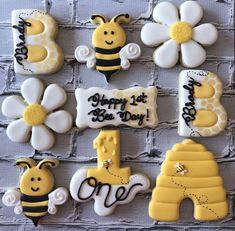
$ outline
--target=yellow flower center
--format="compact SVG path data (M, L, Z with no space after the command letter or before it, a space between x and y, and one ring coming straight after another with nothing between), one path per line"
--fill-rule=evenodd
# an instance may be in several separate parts
M192 38L193 31L191 25L189 23L185 22L175 22L170 28L170 37L176 42L180 44L180 43L184 43L188 41Z
M23 114L23 118L26 124L31 125L29 126L34 126L38 125L43 124L45 120L47 115L46 111L43 106L42 106L39 104L32 104L28 106L27 106L24 111Z

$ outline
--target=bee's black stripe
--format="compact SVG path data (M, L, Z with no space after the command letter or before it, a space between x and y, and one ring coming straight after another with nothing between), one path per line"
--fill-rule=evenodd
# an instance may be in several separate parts
M33 207L27 206L23 206L23 211L26 212L46 212L48 210L48 206L37 206Z
M121 60L119 59L121 58L117 58L117 59L106 60L102 59L96 59L96 65L99 66L116 66L120 65Z
M106 49L95 47L95 51L98 53L105 54L114 54L118 53L121 49L121 47L119 47L112 49Z
M40 196L29 196L25 194L22 194L21 197L21 201L28 202L38 202L47 201L48 199L48 194Z

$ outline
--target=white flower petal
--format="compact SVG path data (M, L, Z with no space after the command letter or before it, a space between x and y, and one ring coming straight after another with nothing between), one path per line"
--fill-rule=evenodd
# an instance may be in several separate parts
M23 119L18 119L9 124L8 128L7 126L7 132L6 130L7 135L11 141L18 143L24 143L28 141L30 136L31 127L26 124Z
M66 101L67 97L65 92L63 88L56 84L50 84L46 89L44 93L43 99L41 103L42 106L49 112L54 110L58 108L63 105Z
M194 28L193 31L193 40L194 40L203 45L206 46L213 45L211 44L215 43L218 37L218 33L217 29L213 25L209 23L205 23L205 24L200 25Z
M26 106L23 99L21 97L13 95L14 96L10 96L5 99L2 104L2 111L3 115L7 117L7 118L14 119L19 118L23 116L23 112Z
M160 22L167 25L170 25L178 21L179 21L178 12L178 10L176 6L170 2L162 2L158 4L157 4L153 11L153 17L156 22Z
M68 131L72 126L72 124L73 120L71 115L69 112L62 110L55 112L48 115L46 120L45 123L47 126L53 130L58 133L64 133Z
M174 66L177 62L178 61L179 49L179 45L175 42L172 40L166 41L163 45L156 49L153 55L153 59L155 63L159 66L163 68L170 68Z
M203 11L200 5L195 1L185 1L180 7L180 13L181 21L183 21L187 22L193 26L197 24L201 19L203 15Z
M156 23L149 23L145 25L144 25L141 31L141 39L142 41L145 45L153 47L153 46L157 46L162 43L170 39L169 32L169 28L168 26Z
M196 67L200 65L205 61L206 57L206 53L202 46L200 45L196 42L192 40L189 41L189 42L181 44L182 62L183 66L191 68Z
M34 149L41 151L47 150L51 148L54 144L55 140L53 133L48 128L43 125L38 125L40 126L33 126L32 129L31 143Z
M43 83L38 79L36 78L32 78L25 80L22 85L21 90L22 95L27 103L30 104L39 103L44 89Z

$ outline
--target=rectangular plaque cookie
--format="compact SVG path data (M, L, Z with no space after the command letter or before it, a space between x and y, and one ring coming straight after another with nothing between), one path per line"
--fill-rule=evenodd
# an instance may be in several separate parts
M107 90L102 88L94 87L87 89L78 88L75 93L77 102L77 113L76 124L78 128L83 129L87 127L94 128L98 128L110 125L115 126L124 125L137 128L148 127L153 128L158 125L157 108L156 100L157 98L157 87L151 86L146 88L140 87L134 87L124 90L112 89L114 90Z

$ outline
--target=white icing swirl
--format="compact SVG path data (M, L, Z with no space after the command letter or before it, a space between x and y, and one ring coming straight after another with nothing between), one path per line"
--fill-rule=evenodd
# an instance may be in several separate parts
M23 211L23 209L21 205L17 205L14 209L14 213L18 215L22 213Z
M2 200L3 204L7 206L15 206L20 204L20 198L21 194L19 190L17 189L9 189L9 191L8 189L4 195L3 194Z
M139 57L141 53L141 49L140 48L137 44L134 43L130 43L126 45L126 50L125 48L126 55L128 59L135 59Z
M49 202L54 204L55 205L61 205L65 203L67 201L68 197L68 192L65 188L61 187L59 188L58 188L48 195L49 199Z
M48 213L53 215L57 213L57 209L55 205L52 203L48 203Z

